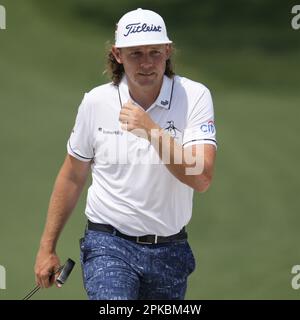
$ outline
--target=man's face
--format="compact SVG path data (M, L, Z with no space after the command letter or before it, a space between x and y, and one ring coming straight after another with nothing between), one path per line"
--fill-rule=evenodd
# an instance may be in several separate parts
M163 44L161 45L152 45L132 47L122 48L118 49L118 48L113 47L113 53L118 63L123 64L126 75L129 83L131 82L133 85L143 87L156 87L161 85L166 66L166 60L170 57L171 51L171 47L167 44Z

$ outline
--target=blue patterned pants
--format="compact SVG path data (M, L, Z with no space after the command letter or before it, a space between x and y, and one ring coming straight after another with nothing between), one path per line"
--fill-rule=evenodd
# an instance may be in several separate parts
M175 299L173 300L184 299L187 286L187 277L195 270L195 260L191 249L186 239L163 244L144 245L133 242L108 233L96 231L86 230L85 235L80 241L81 254L80 255L83 274L84 285L89 299L94 300L136 300L141 299L148 300L153 299L162 300Z

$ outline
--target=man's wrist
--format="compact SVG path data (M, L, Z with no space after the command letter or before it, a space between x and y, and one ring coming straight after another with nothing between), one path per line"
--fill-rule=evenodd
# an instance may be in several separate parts
M50 240L41 240L39 249L42 251L45 251L51 253L55 253L56 251L56 241Z

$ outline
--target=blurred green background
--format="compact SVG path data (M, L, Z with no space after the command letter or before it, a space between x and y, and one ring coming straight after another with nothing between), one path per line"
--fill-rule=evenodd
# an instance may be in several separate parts
M291 8L296 2L273 0L211 1L171 0L134 1L68 0L59 1L33 0L0 0L7 10L7 30L0 30L0 139L1 153L0 264L7 268L6 290L0 290L0 299L21 299L34 285L33 265L44 223L49 199L54 181L66 153L66 143L75 120L78 106L85 92L109 80L102 74L105 67L105 53L108 40L113 41L115 23L127 11L140 7L158 11L165 19L170 37L176 44L176 73L203 83L210 88L214 100L219 147L214 181L209 191L204 194L195 194L193 218L189 226L190 241L197 261L197 268L190 278L186 299L299 299L300 292L291 288L291 267L300 263L299 169L300 67L300 30L296 31L291 28ZM84 230L86 189L60 239L58 250L62 262L70 257L78 262L68 282L61 290L54 288L40 291L34 299L87 299L82 285L78 241Z

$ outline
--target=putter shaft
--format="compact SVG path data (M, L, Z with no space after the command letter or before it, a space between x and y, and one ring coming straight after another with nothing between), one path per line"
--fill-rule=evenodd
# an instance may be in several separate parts
M38 284L35 288L34 286L34 289L29 292L22 300L27 300L35 294L40 288L40 287ZM64 266L59 267L56 271L55 271L50 274L50 277L54 275L62 270Z

